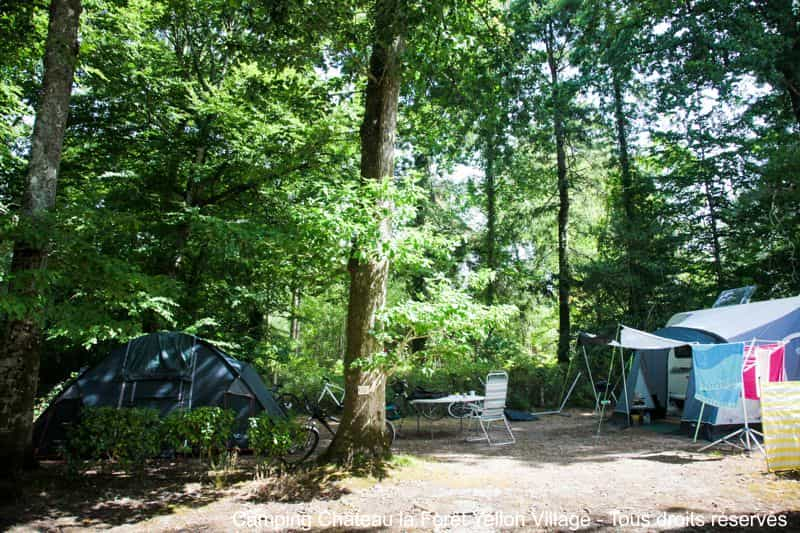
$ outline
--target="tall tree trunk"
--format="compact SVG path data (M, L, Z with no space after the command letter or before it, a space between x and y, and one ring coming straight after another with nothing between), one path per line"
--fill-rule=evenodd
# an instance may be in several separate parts
M623 224L625 253L629 278L628 297L628 311L632 325L639 327L644 319L642 311L642 296L641 291L642 285L641 270L635 254L640 253L642 243L634 235L639 230L638 225L633 178L629 153L627 134L627 121L624 109L624 99L622 84L615 67L612 66L612 77L615 124L617 135L622 207L625 219Z
M494 272L497 270L497 247L496 224L497 220L496 199L496 195L497 189L496 185L494 136L493 135L488 144L486 151L485 185L486 203L487 226L486 243L486 263L488 268ZM489 282L486 288L486 301L487 305L494 305L496 289L496 282L493 278Z
M559 362L564 363L568 362L570 357L570 306L571 276L569 259L568 238L569 212L570 204L568 172L566 158L566 134L564 122L564 114L559 77L559 67L555 52L556 41L551 22L547 24L548 35L545 41L548 65L551 77L554 134L556 143L558 189L559 195L558 228L558 245L559 285L558 290L559 312L559 336L557 356Z
M378 459L387 455L388 447L385 432L385 372L379 368L365 369L357 363L379 352L383 348L372 333L377 312L384 306L389 266L388 259L383 256L381 245L390 239L390 220L385 216L379 223L379 242L368 258L360 261L354 256L350 259L348 267L351 279L349 295L346 338L347 346L344 359L345 391L344 411L338 430L325 455L324 459L350 465L359 458ZM400 85L400 58L404 29L404 0L378 0L375 7L374 35L365 100L365 113L360 132L361 140L361 175L363 180L383 181L391 178L393 172L397 114Z
M49 25L45 51L43 86L33 132L24 206L20 222L22 236L15 241L10 272L9 297L26 299L25 313L20 316L9 317L3 327L3 337L0 346L0 479L8 480L18 476L30 445L34 402L38 381L40 357L43 294L45 290L41 273L46 267L49 231L47 215L55 205L56 189L74 72L78 51L78 31L81 8L80 0L52 0L49 11Z

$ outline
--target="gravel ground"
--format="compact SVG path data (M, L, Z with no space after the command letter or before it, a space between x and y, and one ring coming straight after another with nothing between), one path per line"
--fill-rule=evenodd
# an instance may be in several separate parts
M604 424L601 437L596 437L597 420L589 412L574 410L568 416L546 416L537 421L512 423L517 442L514 446L493 447L464 441L456 420L423 423L418 435L415 422L408 419L401 428L396 450L398 458L382 477L340 477L329 471L317 471L279 479L252 480L252 458L241 458L240 468L221 489L206 481L197 464L180 463L161 466L142 479L114 476L91 476L75 482L65 482L60 464L45 465L30 481L24 500L0 508L0 527L16 531L38 530L109 529L124 531L160 531L303 530L326 531L490 531L513 530L650 531L655 530L752 530L741 525L761 530L800 530L800 477L766 474L764 457L757 453L750 456L724 451L697 453L698 445L683 435L658 433L643 427L620 429Z

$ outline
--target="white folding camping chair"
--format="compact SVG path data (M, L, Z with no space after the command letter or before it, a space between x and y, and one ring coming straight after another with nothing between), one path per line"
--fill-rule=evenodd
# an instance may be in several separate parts
M506 372L493 372L488 374L486 379L484 401L480 404L472 404L469 419L466 441L486 441L491 445L505 445L515 443L515 438L504 412L505 408L508 386L508 376ZM495 422L502 422L509 438L505 440L491 440L491 425ZM481 429L482 435L478 434L477 427ZM477 435L470 436L470 432Z

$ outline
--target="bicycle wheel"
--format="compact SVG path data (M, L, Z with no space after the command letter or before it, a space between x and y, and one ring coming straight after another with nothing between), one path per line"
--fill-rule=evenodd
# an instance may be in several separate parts
M385 431L388 444L390 448L393 446L396 436L396 429L394 425L390 420L386 420L386 427Z
M425 418L434 421L442 419L446 413L444 406L440 404L430 403L428 404L424 403L422 404L418 404L417 407L418 412Z
M454 402L449 404L447 410L450 417L458 419L467 418L470 414L472 409L469 405L463 402Z
M316 448L320 438L318 429L312 424L308 424L296 436L296 444L291 447L288 453L280 459L287 465L295 465L301 463L310 457Z

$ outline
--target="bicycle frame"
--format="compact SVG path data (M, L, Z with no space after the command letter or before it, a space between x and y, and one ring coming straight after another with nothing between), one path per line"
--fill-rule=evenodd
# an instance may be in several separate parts
M330 397L338 407L342 407L345 393L345 389L333 383L326 381L324 386L317 401L320 404L327 394ZM340 393L340 397L336 397L338 393Z

